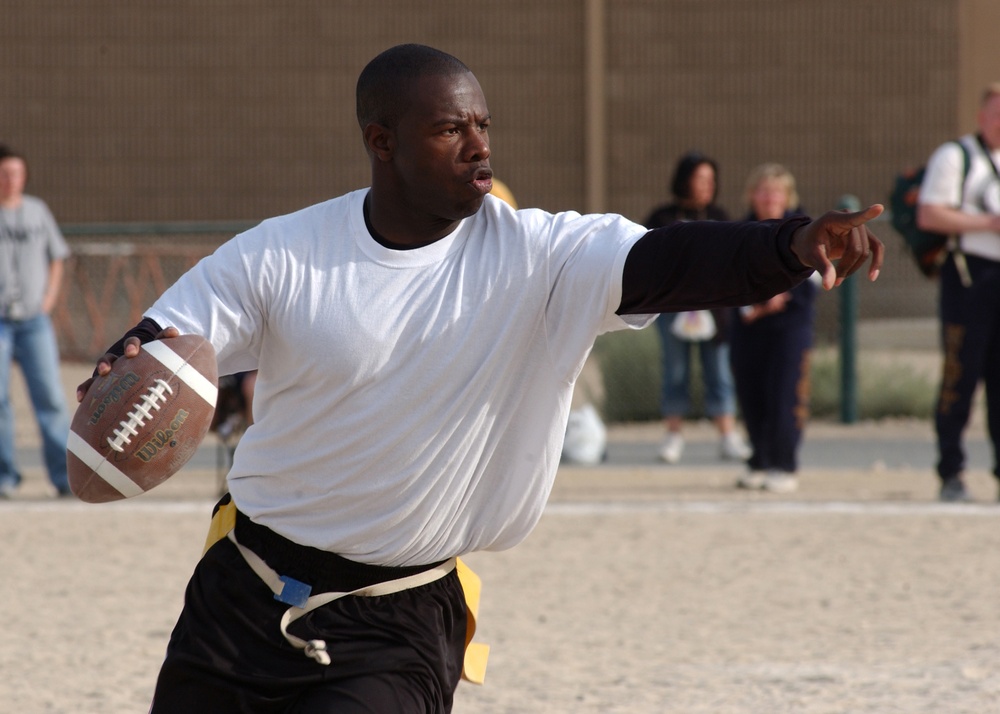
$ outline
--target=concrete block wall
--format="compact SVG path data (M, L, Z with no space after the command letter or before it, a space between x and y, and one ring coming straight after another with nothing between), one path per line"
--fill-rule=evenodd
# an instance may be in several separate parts
M368 169L354 115L354 84L363 64L385 47L408 40L434 45L458 55L477 73L493 111L494 167L522 203L553 210L586 209L586 3L603 2L607 43L606 208L639 221L663 199L675 159L687 148L701 148L722 163L722 204L734 215L742 214L742 180L759 161L782 161L796 174L806 209L822 212L849 191L865 202L884 201L894 174L904 165L922 162L936 145L967 129L958 106L970 92L960 92L959 72L970 60L1000 67L1000 45L967 30L996 15L995 4L966 0L574 0L479 2L444 0L203 2L194 0L10 0L0 31L0 137L29 154L32 173L29 189L44 197L62 222L255 220L301 207L366 184ZM862 310L880 310L880 304L930 305L906 296L928 288L908 266L900 265L900 299L865 301Z

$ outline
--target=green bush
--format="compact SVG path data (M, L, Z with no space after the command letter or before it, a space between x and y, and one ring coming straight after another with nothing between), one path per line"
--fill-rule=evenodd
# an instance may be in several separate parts
M839 359L836 352L825 352L813 351L810 366L810 388L811 392L810 405L810 415L815 418L839 418L840 412L840 398L841 392Z
M661 365L661 348L656 328L652 326L642 330L626 330L603 335L595 342L594 354L601 373L604 396L600 409L605 422L637 422L659 420L661 416L659 405L662 380ZM704 412L704 397L700 363L695 354L691 364L691 418L699 418Z
M627 330L603 335L596 342L593 355L601 372L604 397L600 410L605 421L611 423L659 420L659 398L661 381L659 340L654 326L640 331ZM888 363L866 358L862 352L858 361L858 417L866 421L892 417L931 418L937 387L932 380L904 362ZM814 350L811 362L811 393L810 414L816 419L837 419L840 415L841 380L838 351L830 347ZM692 418L700 418L703 412L698 359L692 361Z
M604 395L604 399L600 410L605 421L610 422L650 421L659 419L659 396L661 381L659 339L654 326L643 330L625 330L603 335L596 341L593 353L601 373Z
M858 415L861 420L875 420L893 417L906 417L928 419L932 416L936 397L936 384L929 378L905 363L896 362L889 364L866 358L863 353L859 357L857 367ZM814 350L811 371L812 390L811 413L816 418L839 418L841 385L839 356L835 349Z

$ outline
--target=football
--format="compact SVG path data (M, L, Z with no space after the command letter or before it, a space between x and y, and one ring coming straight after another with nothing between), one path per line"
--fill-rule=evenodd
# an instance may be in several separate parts
M218 389L218 370L215 352L210 342L196 334L146 342L135 358L118 357L108 375L95 378L74 416L67 445L68 473L71 490L82 500L93 504L137 496L155 487L176 473L194 454L208 431L214 412Z

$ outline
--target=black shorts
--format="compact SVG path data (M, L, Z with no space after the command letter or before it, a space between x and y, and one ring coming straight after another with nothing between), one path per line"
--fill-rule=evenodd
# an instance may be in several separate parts
M251 569L233 543L225 537L210 548L196 568L186 591L184 608L173 631L155 691L151 714L273 714L450 712L463 664L467 616L463 591L456 572L423 586L383 596L340 598L305 615L290 625L289 632L304 639L325 639L331 664L321 665L287 642L280 631L280 619L289 606L274 599L272 592ZM295 544L241 516L237 520L236 537L278 572L310 583L308 571L315 559L324 560L331 555ZM402 577L420 568L382 568L367 566L332 556L334 569L346 565L343 584L337 585L329 567L314 592L349 591L367 584Z

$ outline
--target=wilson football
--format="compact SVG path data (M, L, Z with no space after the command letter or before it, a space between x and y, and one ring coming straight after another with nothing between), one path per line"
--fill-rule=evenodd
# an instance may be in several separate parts
M217 360L212 344L198 335L185 335L145 343L135 358L121 357L114 361L109 375L95 379L73 417L67 448L69 482L72 490L81 500L92 503L106 502L137 496L155 487L177 472L193 456L211 425L218 391Z

